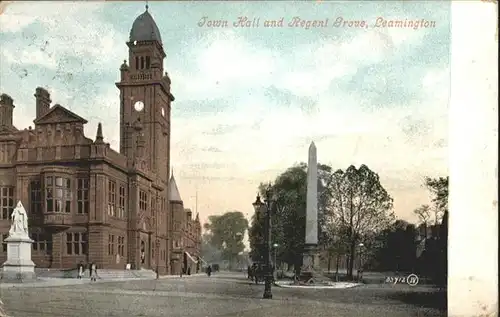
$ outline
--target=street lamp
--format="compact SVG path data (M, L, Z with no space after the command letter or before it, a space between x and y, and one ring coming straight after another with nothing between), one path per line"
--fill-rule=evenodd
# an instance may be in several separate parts
M264 203L261 200L260 195L257 195L256 200L252 205L253 205L256 214L258 215L263 212L264 207L266 208L265 215L264 238L264 244L265 278L265 287L263 297L265 299L272 299L272 291L271 286L273 277L270 263L271 261L270 249L271 221L271 187L270 184L267 190L266 190Z

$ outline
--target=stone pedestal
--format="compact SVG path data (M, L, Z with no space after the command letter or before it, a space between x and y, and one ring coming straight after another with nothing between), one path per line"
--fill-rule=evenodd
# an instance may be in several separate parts
M299 280L302 282L307 282L314 278L318 278L321 273L320 265L319 260L319 254L317 249L317 245L313 245L309 244L310 245L305 245L303 254L303 258L301 270Z
M16 282L31 281L36 279L35 269L35 265L31 259L31 250L33 241L26 235L10 235L5 241L7 244L7 261L3 264L2 271L2 280Z

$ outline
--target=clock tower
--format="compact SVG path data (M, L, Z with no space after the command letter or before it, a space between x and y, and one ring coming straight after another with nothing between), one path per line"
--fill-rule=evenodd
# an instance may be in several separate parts
M120 81L116 85L120 91L120 152L127 157L129 168L140 155L145 162L146 168L158 175L166 184L168 179L170 160L170 132L171 102L175 100L170 91L170 79L163 67L163 61L166 56L158 28L146 5L146 11L137 17L132 26L127 44L129 51L128 63L125 59L120 68Z

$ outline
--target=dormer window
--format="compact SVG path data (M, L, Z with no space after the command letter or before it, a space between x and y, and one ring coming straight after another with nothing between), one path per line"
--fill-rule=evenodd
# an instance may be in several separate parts
M149 69L150 67L150 56L146 56L146 69Z

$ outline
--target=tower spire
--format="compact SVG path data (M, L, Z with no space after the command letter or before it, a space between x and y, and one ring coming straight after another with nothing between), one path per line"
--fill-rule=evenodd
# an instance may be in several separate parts
M145 7L146 11L148 11L149 6L148 5L148 1L144 1L146 2Z

